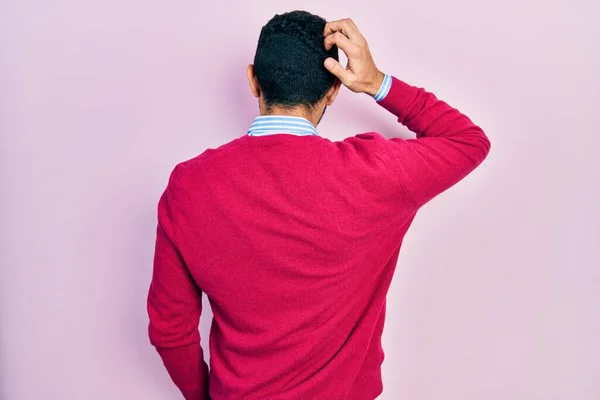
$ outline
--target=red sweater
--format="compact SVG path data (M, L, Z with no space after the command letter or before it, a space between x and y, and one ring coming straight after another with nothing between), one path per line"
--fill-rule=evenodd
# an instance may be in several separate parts
M485 134L464 115L422 89L412 87L394 78L390 92L379 104L398 117L398 121L416 134L416 139L387 139L376 133L363 133L336 143L320 136L299 136L284 134L256 137L246 135L176 166L158 206L158 229L153 276L148 299L150 341L158 351L170 375L187 400L318 399L372 400L382 392L381 366L384 356L380 341L384 324L386 295L396 266L402 240L418 209L429 200L458 182L484 160L491 146ZM209 341L211 367L204 364L198 329L202 291L208 295L214 316Z

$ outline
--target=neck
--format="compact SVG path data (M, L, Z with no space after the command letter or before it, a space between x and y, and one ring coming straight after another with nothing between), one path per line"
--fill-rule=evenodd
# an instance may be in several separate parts
M261 106L260 109L260 115L263 116L271 115L276 116L285 116L300 117L305 119L309 121L312 125L316 127L320 120L320 117L314 112L309 112L306 108L302 107L285 108L283 107L272 106L268 108Z

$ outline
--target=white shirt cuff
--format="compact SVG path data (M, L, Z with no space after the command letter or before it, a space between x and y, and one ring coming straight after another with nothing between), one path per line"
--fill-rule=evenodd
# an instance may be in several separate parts
M381 86L379 90L375 96L374 95L374 99L378 102L382 101L387 95L389 93L392 83L392 79L391 75L385 74L385 76Z

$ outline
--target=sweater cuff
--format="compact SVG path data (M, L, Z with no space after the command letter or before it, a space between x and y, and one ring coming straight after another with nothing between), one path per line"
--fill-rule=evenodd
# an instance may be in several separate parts
M203 359L203 353L199 344L173 348L156 348L163 361L167 370L173 381L180 390L186 400L209 400L208 381L208 367Z
M418 94L420 89L410 85L392 76L389 90L386 97L377 103L396 116L399 117L406 114L406 110Z

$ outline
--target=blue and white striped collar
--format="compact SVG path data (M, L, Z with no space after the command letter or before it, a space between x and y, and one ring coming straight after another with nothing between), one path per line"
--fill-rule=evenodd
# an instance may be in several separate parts
M248 131L248 135L253 136L264 136L281 133L303 136L319 135L316 129L307 119L301 117L276 115L257 116Z

